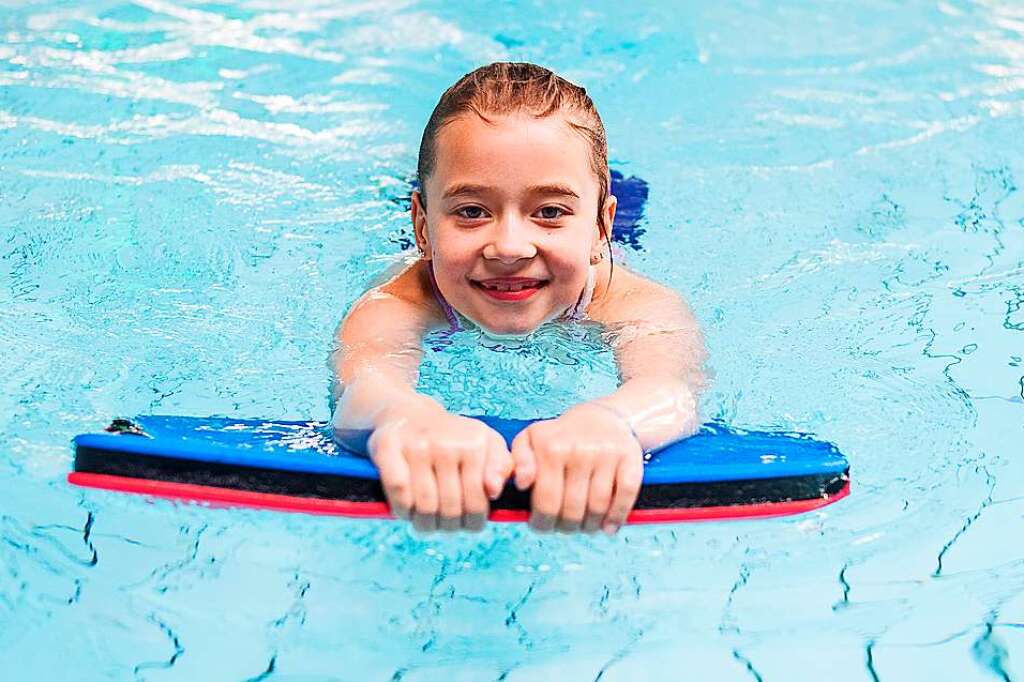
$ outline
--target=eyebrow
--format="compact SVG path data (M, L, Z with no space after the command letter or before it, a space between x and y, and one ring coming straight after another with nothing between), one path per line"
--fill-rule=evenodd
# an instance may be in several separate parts
M572 197L579 199L579 195L566 185L552 184L548 185L533 186L528 188L528 192L533 194L552 195L560 195Z
M476 184L462 183L448 187L442 195L442 199L448 199L456 196L465 195L477 195L486 193L490 189L486 186Z
M460 183L447 188L442 195L442 199L449 199L453 197L465 195L476 195L485 194L493 188L483 185L467 183ZM579 199L579 195L569 187L565 185L555 184L549 184L547 185L537 185L527 188L527 192L531 194L552 195L559 195L571 197Z

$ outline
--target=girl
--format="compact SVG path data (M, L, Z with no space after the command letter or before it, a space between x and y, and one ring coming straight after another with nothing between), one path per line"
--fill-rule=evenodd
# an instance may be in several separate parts
M333 420L337 434L353 428L372 431L367 445L394 515L412 520L417 530L482 528L491 499L497 499L510 475L520 491L532 487L530 526L539 530L616 532L635 503L643 475L643 452L692 434L698 426L696 399L703 386L704 344L693 314L676 293L620 267L612 269L610 233L617 201L611 194L605 132L600 117L585 90L534 64L495 63L467 74L442 95L424 131L418 159L419 190L413 193L411 213L419 259L361 297L339 327L332 363L341 392ZM574 320L585 316L607 328L623 383L613 394L574 406L556 419L533 423L516 437L509 449L500 435L476 420L449 413L433 399L414 391L425 333L467 319L491 335L525 335L554 320Z

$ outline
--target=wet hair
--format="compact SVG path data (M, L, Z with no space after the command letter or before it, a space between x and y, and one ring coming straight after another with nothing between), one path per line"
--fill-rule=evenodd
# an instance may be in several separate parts
M443 127L457 117L471 112L489 123L489 116L523 112L540 119L556 113L563 113L569 126L584 137L590 148L590 163L599 185L597 216L598 225L611 253L611 225L605 225L603 208L610 191L606 130L592 100L583 87L576 85L545 68L531 63L511 62L496 62L477 69L465 75L443 93L432 113L424 131L419 151L417 169L418 183L421 191L435 167L438 135ZM426 206L425 195L421 192L421 202Z

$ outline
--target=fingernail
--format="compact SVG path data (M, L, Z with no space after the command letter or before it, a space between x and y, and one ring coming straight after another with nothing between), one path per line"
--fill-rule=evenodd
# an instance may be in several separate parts
M609 535L613 535L619 530L619 525L614 523L609 522L604 524L602 529L604 533Z

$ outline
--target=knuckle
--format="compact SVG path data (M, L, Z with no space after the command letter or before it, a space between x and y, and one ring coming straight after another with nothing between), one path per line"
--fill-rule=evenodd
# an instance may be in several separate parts
M547 443L541 450L539 454L543 461L548 462L565 462L572 453L572 449L567 443L560 441L553 441Z
M462 443L458 449L458 458L461 464L475 464L482 461L484 451L483 447L475 442Z
M384 486L390 495L399 498L406 496L410 491L410 484L407 477L395 477L384 482Z
M435 463L447 467L453 467L457 466L461 458L461 454L459 446L447 447L438 450L434 458Z
M370 450L375 453L385 450L394 445L397 439L392 430L385 427L381 427L373 432L368 440L367 445Z
M486 461L488 453L486 447L471 447L463 455L463 462L467 464L476 465L481 465Z
M493 430L481 422L474 421L474 426L472 433L474 439L472 443L474 447L479 448L485 447L491 441Z
M485 453L475 452L466 456L462 462L463 472L472 472L473 479L479 479L488 462L487 458Z
M575 447L568 456L567 464L573 467L586 468L591 467L598 458L598 450L596 446L588 446Z
M406 445L405 450L407 459L412 462L422 463L428 459L430 454L430 448L429 443L422 439L416 439Z
M622 476L620 480L620 485L623 489L631 494L636 494L639 490L642 484L642 471L627 470Z

